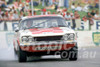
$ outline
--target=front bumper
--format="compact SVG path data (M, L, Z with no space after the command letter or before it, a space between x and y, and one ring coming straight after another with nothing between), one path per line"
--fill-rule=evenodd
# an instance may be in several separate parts
M70 44L77 43L77 41L40 41L38 42L37 40L36 42L28 43L20 43L20 46L28 46L41 45L47 45L56 44L54 45L59 44Z
M56 51L67 50L73 48L75 46L77 46L77 42L75 41L71 42L61 41L57 41L53 42L42 42L28 43L20 44L20 46L23 51L32 52L38 52L51 51Z

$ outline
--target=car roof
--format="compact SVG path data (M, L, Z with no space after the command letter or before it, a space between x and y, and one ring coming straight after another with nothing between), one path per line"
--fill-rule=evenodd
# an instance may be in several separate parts
M23 17L22 20L23 20L31 18L43 17L64 17L60 15L55 15L57 14L53 15L41 15L29 16Z

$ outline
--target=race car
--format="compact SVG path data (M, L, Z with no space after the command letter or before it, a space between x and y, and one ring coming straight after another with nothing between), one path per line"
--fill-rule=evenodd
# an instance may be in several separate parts
M34 56L38 56L40 57L44 55L60 55L61 59L68 59L72 61L76 61L77 59L78 52L77 41L77 36L74 30L71 29L67 24L64 18L60 15L42 15L38 16L39 15L35 16L31 16L23 17L21 21L19 22L19 26L16 28L15 33L14 39L13 42L15 54L16 53L18 54L18 58L19 62L25 62L27 61L27 57Z

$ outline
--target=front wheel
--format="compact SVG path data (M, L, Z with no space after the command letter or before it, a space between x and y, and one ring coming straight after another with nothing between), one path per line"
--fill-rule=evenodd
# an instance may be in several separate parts
M78 51L70 51L69 55L70 53L69 60L72 61L76 61L78 56L76 55L78 55Z
M76 61L78 56L78 52L77 47L73 47L72 49L68 50L62 51L60 55L61 57L61 59L69 59L71 61Z
M69 57L69 51L64 50L66 51L61 51L60 57L62 58L60 59L68 59Z
M69 52L69 60L72 61L76 61L78 57L78 48L77 47L73 47Z
M20 47L19 46L18 58L19 62L26 62L27 60L27 56L25 51L22 51Z

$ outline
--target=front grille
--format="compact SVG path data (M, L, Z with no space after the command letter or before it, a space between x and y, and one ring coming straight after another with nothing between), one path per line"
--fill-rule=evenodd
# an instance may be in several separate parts
M36 37L34 38L36 42L37 41L55 41L63 39L62 38L62 36L48 36L46 37Z

